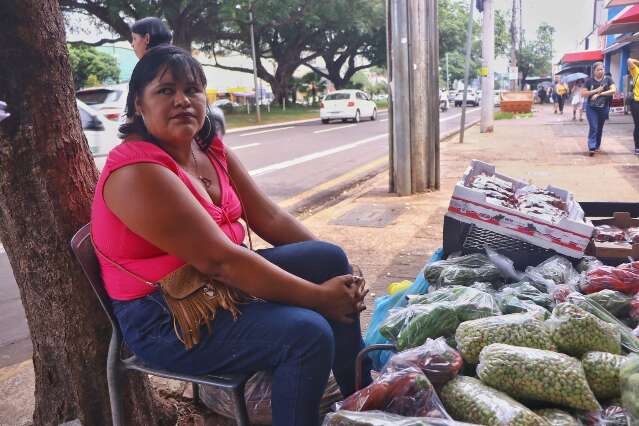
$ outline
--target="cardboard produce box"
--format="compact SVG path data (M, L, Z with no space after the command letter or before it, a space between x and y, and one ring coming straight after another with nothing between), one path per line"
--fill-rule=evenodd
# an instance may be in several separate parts
M531 244L574 258L581 258L590 242L594 228L592 224L584 221L584 213L572 194L566 190L550 186L544 189L557 196L565 207L566 216L547 218L526 213L515 208L502 205L496 200L480 190L469 187L477 175L493 176L512 185L513 192L523 191L530 186L527 182L522 181L497 173L494 165L474 160L463 176L462 180L456 184L446 215L457 220L525 241Z
M639 260L639 243L632 244L631 242L625 241L611 242L597 241L593 238L592 242L588 247L587 253L602 259L619 259L620 262L627 261L629 257ZM633 227L639 227L639 218L632 218L629 212L615 212L612 218L600 219L592 219L593 226L608 225L615 226L624 230Z

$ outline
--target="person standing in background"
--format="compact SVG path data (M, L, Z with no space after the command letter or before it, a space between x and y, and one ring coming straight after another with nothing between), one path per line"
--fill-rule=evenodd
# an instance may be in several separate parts
M146 17L135 22L131 27L131 34L132 38L131 45L138 59L141 59L148 50L154 47L162 45L167 45L171 44L172 38L172 34L162 21L158 18L154 17Z
M609 110L612 97L616 90L614 82L610 77L606 77L604 73L604 67L602 62L598 62L593 65L592 77L587 79L582 90L582 96L587 97L585 105L586 107L586 113L589 125L588 143L589 155L593 156L600 148L605 120L609 119Z
M556 74L555 81L553 87L553 93L554 113L563 114L564 107L565 97L568 91L567 87L560 81L560 76Z
M639 77L639 60L630 58L628 60L628 67L633 83L633 91L630 103L630 109L634 123L634 130L633 134L634 140L634 151L635 155L639 155L639 86L636 84Z

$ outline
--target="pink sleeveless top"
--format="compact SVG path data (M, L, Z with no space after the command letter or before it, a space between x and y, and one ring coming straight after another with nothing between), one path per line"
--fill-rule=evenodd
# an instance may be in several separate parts
M243 242L246 233L242 225L238 221L242 212L240 201L232 186L226 173L212 157L215 156L226 169L227 165L225 151L221 140L216 137L207 154L216 170L221 187L221 205L217 206L200 195L191 182L190 178L174 160L164 150L149 142L129 142L123 143L111 151L98 181L92 207L92 234L94 243L102 253L125 268L149 281L154 282L183 265L184 261L161 250L137 235L115 216L105 203L103 196L103 188L111 173L120 168L134 163L155 163L167 168L178 176L202 206L211 216L230 240L238 244ZM106 291L112 299L124 301L143 297L155 291L156 289L132 277L118 268L98 254L98 258Z

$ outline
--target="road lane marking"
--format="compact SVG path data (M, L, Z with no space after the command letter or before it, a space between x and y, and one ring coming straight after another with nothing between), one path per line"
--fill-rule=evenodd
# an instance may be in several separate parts
M448 117L439 120L442 122L450 120L456 118L461 117L461 115L463 114L459 113L458 114ZM476 109L471 109L466 111L467 114L480 110L482 108L474 108Z
M241 149L248 148L261 145L260 143L253 143L249 144L234 146L230 146L233 150L237 150Z
M381 119L380 122L385 122L389 120L388 118L384 119Z
M317 194L325 190L329 189L352 179L355 177L365 174L384 164L388 164L388 154L376 160L358 167L338 177L323 183L309 190L283 201L279 203L280 207L287 209L304 200L308 199Z
M0 244L0 254L5 254L6 252L2 244Z
M280 170L321 158L354 148L380 139L388 137L389 133L385 133L379 135L334 148L314 153L283 162L277 163L261 168L255 169L248 172L252 176L261 176L275 171Z
M285 127L273 129L259 131L248 133L243 134L239 135L241 137L255 135L267 133L284 130L291 129L295 127L296 126L287 126L289 127Z
M316 134L328 132L336 130L343 129L356 126L356 124L352 124L350 125L341 126L337 127L334 127L326 129L315 131L312 133Z

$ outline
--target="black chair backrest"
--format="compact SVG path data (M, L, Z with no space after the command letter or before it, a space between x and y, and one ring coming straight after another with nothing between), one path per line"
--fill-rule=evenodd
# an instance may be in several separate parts
M71 247L87 278L98 298L101 305L108 317L114 330L119 331L119 325L113 313L111 300L107 294L101 277L100 266L94 250L90 235L91 230L90 223L85 225L75 234L71 240Z

